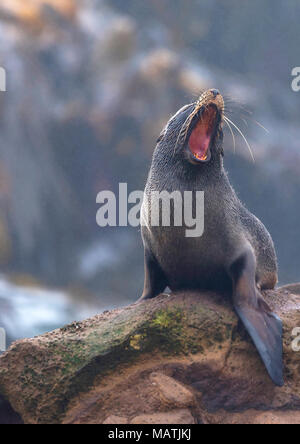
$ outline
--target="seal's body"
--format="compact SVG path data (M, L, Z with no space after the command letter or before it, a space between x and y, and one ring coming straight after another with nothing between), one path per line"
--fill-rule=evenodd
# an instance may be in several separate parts
M188 289L232 291L235 309L251 336L262 358L273 381L278 385L283 385L282 368L282 327L280 319L272 312L260 294L258 289L273 289L277 282L277 261L273 242L270 235L262 223L243 206L232 187L223 166L223 135L222 128L224 108L223 98L217 90L209 90L201 96L197 102L186 106L171 118L161 135L155 150L146 188L142 215L143 221L142 234L145 250L145 285L142 300L155 297L168 286L172 291ZM151 196L154 191L158 192L191 191L204 191L204 234L200 237L186 237L186 226L151 226Z

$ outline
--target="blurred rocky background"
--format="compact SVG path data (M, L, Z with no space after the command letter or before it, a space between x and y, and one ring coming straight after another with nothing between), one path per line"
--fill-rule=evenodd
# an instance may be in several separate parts
M0 64L7 72L7 92L0 92L0 262L2 274L0 285L0 326L5 326L11 339L37 334L76 319L135 300L141 294L143 279L143 252L139 230L132 228L100 229L96 224L96 194L102 190L118 191L119 182L128 182L129 191L143 189L155 141L162 127L178 108L196 98L203 89L217 86L227 98L227 115L241 128L252 147L256 160L254 164L242 138L236 134L236 154L230 132L226 132L226 166L240 198L261 218L273 235L279 258L281 284L299 280L300 160L300 131L299 122L300 94L291 90L291 68L300 65L299 51L300 35L299 23L300 3L296 0L245 0L242 6L238 0L190 0L147 0L0 0Z

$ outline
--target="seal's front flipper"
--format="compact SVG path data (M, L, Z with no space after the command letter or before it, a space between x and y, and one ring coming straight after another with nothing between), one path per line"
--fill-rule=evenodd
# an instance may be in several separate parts
M249 250L244 254L231 266L230 270L234 286L233 302L237 313L251 337L262 359L271 378L276 385L281 386L284 384L283 377L283 356L282 333L282 323L279 317L273 313L256 288L255 274L256 268L256 262L252 250Z
M144 289L143 294L139 300L140 301L151 299L157 296L164 291L168 284L164 274L159 265L157 261L149 250L145 247L145 272Z
M282 323L279 317L270 311L266 312L258 306L254 308L243 304L237 304L235 307L237 313L251 337L262 359L271 378L276 385L283 386L283 370L282 357L283 353L282 348Z

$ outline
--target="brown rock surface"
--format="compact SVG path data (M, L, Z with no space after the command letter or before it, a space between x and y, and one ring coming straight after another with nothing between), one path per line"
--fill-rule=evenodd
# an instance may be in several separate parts
M162 398L165 403L169 403L174 406L182 407L194 405L195 401L193 393L178 382L175 379L165 375L162 373L152 373L150 376L150 380L154 386L156 386Z
M103 421L103 424L116 424L114 425L123 424L128 424L128 419L126 417L122 417L114 415L112 415L108 417Z
M141 415L136 417L132 419L131 424L195 424L195 420L190 411L186 409L182 409L180 410L173 410L166 412L154 413L146 415Z
M76 323L42 336L17 342L0 359L0 393L20 415L25 423L74 423L79 424L112 423L166 423L291 424L300 423L300 353L293 350L293 331L300 326L300 297L287 288L265 293L267 300L284 322L284 349L285 383L283 388L275 387L266 372L251 341L235 315L228 297L213 294L179 293L167 297L162 295L153 300L105 313L80 323Z

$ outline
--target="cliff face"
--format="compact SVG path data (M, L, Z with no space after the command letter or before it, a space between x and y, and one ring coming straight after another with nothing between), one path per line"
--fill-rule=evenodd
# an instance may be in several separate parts
M112 294L122 294L124 303L137 292L136 276L141 276L142 250L135 247L139 234L124 228L117 235L111 230L100 230L95 223L96 195L103 190L117 191L119 182L127 182L130 191L143 189L156 139L169 118L182 106L198 97L201 90L216 87L227 97L228 117L241 127L253 149L257 161L254 166L242 138L237 135L237 156L229 156L234 146L230 131L225 129L226 167L242 201L264 222L274 239L281 267L281 283L298 280L300 256L297 239L300 214L299 201L300 186L299 171L299 95L291 90L291 69L298 64L300 3L295 0L254 0L237 9L235 0L220 2L191 0L187 9L185 2L170 0L141 2L134 0L0 0L0 65L7 71L7 92L0 95L0 265L9 271L25 273L54 285L81 284L106 298L108 306ZM115 263L107 268L98 258L105 256L108 245ZM256 119L271 132L266 134L256 123ZM93 259L93 250L99 247L100 253ZM135 236L128 246L127 236ZM243 109L245 104L253 116ZM133 259L128 267L128 255Z
M17 342L0 359L0 396L5 398L26 423L135 423L300 423L300 354L296 350L293 331L300 323L300 303L299 286L267 292L264 296L284 321L284 341L285 385L281 388L275 387L268 377L253 345L234 314L228 297L223 297L213 294L184 293L160 296L150 301L105 313L80 323L76 323L42 336Z

